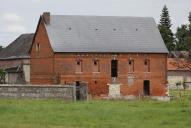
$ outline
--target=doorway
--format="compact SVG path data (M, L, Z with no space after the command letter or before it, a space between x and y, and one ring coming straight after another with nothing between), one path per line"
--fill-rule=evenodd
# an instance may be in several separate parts
M150 81L148 80L144 80L144 81L143 85L144 83L143 90L145 96L149 96L150 94Z
M118 75L118 60L112 60L111 63L111 77L117 77Z
M87 98L88 91L87 93L88 90L87 89L87 83L79 81L76 81L76 100L86 100Z
M76 81L76 100L80 100L80 88L79 90L80 85L80 81Z

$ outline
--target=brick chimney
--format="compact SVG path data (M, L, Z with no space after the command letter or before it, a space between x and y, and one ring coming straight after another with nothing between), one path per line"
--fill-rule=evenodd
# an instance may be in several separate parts
M49 25L50 23L50 12L44 12L42 16L46 24Z

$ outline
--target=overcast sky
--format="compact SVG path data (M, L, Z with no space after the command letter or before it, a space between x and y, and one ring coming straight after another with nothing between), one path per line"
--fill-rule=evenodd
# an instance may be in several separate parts
M34 33L36 28L39 16L45 11L49 11L53 14L66 15L92 15L125 16L129 16L154 17L157 23L158 23L163 6L166 4L169 9L172 22L173 25L172 28L174 32L178 26L187 22L188 18L188 14L191 9L191 0L0 0L0 45L6 46L18 36L23 33Z

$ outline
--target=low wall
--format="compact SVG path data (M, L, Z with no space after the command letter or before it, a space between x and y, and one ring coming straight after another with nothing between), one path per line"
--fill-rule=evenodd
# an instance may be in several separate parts
M38 86L20 85L0 85L0 98L29 98L46 99L60 99L71 100L75 100L75 87L70 85L61 86L57 85L51 86Z

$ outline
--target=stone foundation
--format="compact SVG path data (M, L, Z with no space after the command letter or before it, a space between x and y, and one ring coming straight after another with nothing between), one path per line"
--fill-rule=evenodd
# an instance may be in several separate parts
M105 97L102 99L109 100L144 100L144 98L154 100L162 101L166 102L170 101L170 97L168 96L152 96L148 97L150 96L145 97L141 97L129 95L130 96L126 96L112 97Z
M170 101L170 97L168 96L151 96L151 99L162 101L167 101L165 102Z

